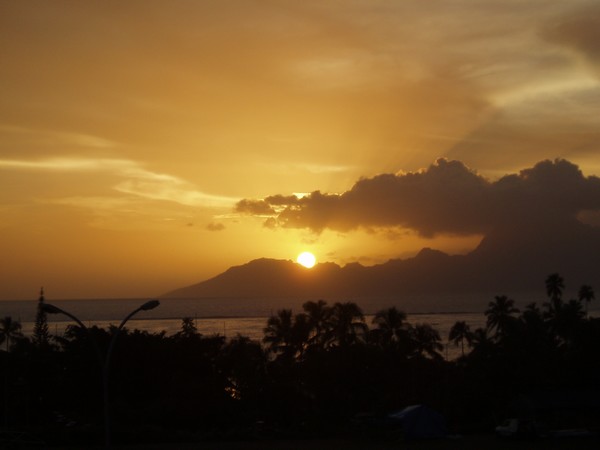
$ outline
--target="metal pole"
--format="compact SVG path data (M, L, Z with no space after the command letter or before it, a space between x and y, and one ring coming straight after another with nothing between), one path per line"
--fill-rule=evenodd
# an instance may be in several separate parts
M94 346L97 354L102 373L103 395L104 424L105 432L105 448L110 450L110 416L109 393L109 372L110 358L117 338L127 321L134 315L140 311L153 309L160 304L156 299L145 303L126 316L120 324L116 331L111 338L105 359L103 361L100 349L96 340L89 330L76 316L53 305L46 303L42 306L47 313L55 314L60 313L66 315L74 321L85 330Z
M110 449L111 428L110 417L109 390L109 377L110 359L117 339L126 322L134 315L138 312L142 310L141 306L129 314L121 323L111 338L102 369L103 379L104 414L105 432L105 448Z
M56 307L52 305L49 305L58 310L52 313L60 313L67 316L77 323L82 329L84 329L93 345L101 368L103 364L102 357L102 353L96 339L91 332L88 327L85 326L77 317L66 311ZM48 309L47 307L43 309ZM50 312L49 310L46 312Z

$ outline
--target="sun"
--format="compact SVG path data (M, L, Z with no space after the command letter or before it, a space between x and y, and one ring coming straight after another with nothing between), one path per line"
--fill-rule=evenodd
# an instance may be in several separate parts
M315 257L312 253L308 252L303 252L298 255L297 260L298 263L307 268L311 268L315 265L316 261Z

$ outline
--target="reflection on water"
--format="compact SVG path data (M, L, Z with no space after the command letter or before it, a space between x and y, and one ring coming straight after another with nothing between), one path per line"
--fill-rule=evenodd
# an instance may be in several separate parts
M268 317L237 318L196 318L195 323L199 333L206 335L218 334L230 338L240 334L256 340L261 340L263 335L263 329L266 325ZM412 324L427 323L433 326L443 338L447 337L450 329L457 320L464 320L472 329L485 325L485 318L482 314L468 313L453 313L451 314L417 314L408 316L408 322ZM156 333L166 331L169 336L181 330L181 319L132 319L127 323L126 328ZM50 331L54 334L61 335L67 326L74 322L61 320L49 324ZM86 326L98 326L105 329L110 325L118 325L118 321L83 321ZM29 322L23 322L23 331L27 336L33 332L33 321ZM366 323L371 324L374 315L365 315Z
M284 307L297 312L302 311L302 304L308 299L282 299L272 298L268 299L252 298L205 298L203 299L171 299L161 300L160 306L154 310L141 312L136 318L155 319L179 319L183 317L212 318L268 317ZM465 302L482 305L481 310L477 308L474 312L484 311L488 298L451 297L445 298L438 296L417 296L406 299L390 298L382 297L345 299L358 304L366 314L374 314L379 310L393 306L409 313L425 312L432 311L424 305L436 304L435 312L446 311L451 312L470 311L464 307ZM70 312L83 321L89 320L102 321L118 321L149 299L55 300L47 296L46 301ZM0 301L0 313L25 321L34 320L37 303L36 298L31 301ZM409 305L421 305L416 308ZM328 300L329 305L335 303Z
M238 335L246 336L254 340L261 341L263 337L263 330L266 325L268 317L237 318L196 318L195 322L198 332L205 336L218 334L230 339ZM443 354L448 359L453 359L460 356L460 349L452 344L447 344L447 340L450 329L457 320L465 320L472 329L485 325L485 318L482 314L470 313L453 313L451 314L417 314L408 316L408 322L412 324L427 323L431 325L439 332L445 347ZM169 336L181 330L181 319L132 319L127 324L126 328L155 333L165 331ZM50 333L59 336L63 334L67 326L72 325L74 322L63 320L49 323ZM118 325L119 321L101 321L85 321L86 326L95 326L106 328L112 325ZM30 336L33 331L34 321L23 322L23 333ZM365 320L371 326L374 315L366 315Z
M165 330L168 336L180 331L182 317L191 317L195 319L197 330L204 335L220 334L230 339L239 334L261 341L268 316L283 308L290 308L295 312L301 312L303 300L259 299L209 299L191 300L180 299L161 301L160 307L150 311L142 311L127 323L127 328L157 333ZM66 300L49 302L72 313L88 326L97 326L105 328L111 325L118 325L125 316L148 299L110 299L108 300ZM408 320L410 324L425 323L432 325L440 334L442 342L446 343L450 329L456 321L464 321L473 329L485 326L484 306L481 312L460 312L429 314L408 314ZM37 301L1 301L0 306L0 316L11 316L22 323L24 335L31 335L36 313ZM389 299L378 299L356 301L366 313L366 321L370 326L375 311L392 306L402 307ZM56 335L62 335L67 326L73 324L62 315L49 315L48 319L50 332ZM450 359L459 355L460 350L453 345L447 345L445 352ZM488 304L482 300L482 305ZM596 312L589 314L596 316Z

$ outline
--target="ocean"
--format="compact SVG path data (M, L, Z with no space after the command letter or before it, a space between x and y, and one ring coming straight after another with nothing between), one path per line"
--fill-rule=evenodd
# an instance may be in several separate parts
M140 311L127 323L126 328L158 333L164 330L169 336L181 330L181 319L185 317L194 318L198 332L204 335L219 334L231 339L239 334L261 342L268 318L282 308L292 309L294 313L302 312L302 306L304 299L205 298L203 299L168 299L160 300L160 305L152 311ZM102 299L60 300L46 299L46 302L54 305L76 316L87 326L98 326L106 329L109 325L119 325L124 317L147 301L149 299ZM460 355L460 349L448 342L449 331L456 321L465 321L472 330L485 326L486 319L484 313L488 300L481 300L481 311L419 312L408 313L408 322L412 324L427 323L434 327L440 334L444 347L443 354L448 359L453 359ZM24 301L0 301L0 317L10 316L22 324L22 331L27 337L32 334L38 300L26 300ZM367 324L371 327L374 315L379 310L393 306L403 310L401 301L388 298L373 298L371 299L353 299L363 310ZM67 317L60 314L47 316L51 334L62 335L67 326L74 323ZM600 317L600 311L596 307L588 313L592 317Z
M294 299L207 298L203 299L162 299L158 307L150 311L140 311L127 323L126 328L152 332L166 331L168 336L180 331L182 317L194 318L198 331L204 335L219 334L231 339L239 334L260 341L269 316L284 308L290 308L296 313L302 311L302 303L306 300ZM105 328L111 325L118 325L124 317L149 299L100 299L58 300L46 299L46 302L54 305L76 316L87 326L97 326ZM466 321L472 329L486 325L483 310L479 312L447 312L443 313L423 312L408 314L408 322L412 324L425 323L432 325L440 334L443 343L447 344L449 330L455 322L461 320ZM32 334L38 300L0 301L0 317L10 316L21 322L23 333L27 336ZM402 307L390 299L371 299L353 300L364 310L366 322L371 326L374 315L378 310L391 306ZM67 316L59 315L48 315L49 331L55 335L62 335L68 325L74 324ZM445 345L446 357L456 357L459 351L454 345Z

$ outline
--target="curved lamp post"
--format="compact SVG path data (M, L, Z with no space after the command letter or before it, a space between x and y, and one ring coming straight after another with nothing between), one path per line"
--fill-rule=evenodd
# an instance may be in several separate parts
M87 327L74 315L66 311L51 304L45 303L41 306L45 312L51 314L62 314L67 316L77 323L79 326L85 330L93 344L97 354L102 371L103 391L104 414L105 436L105 448L110 449L110 418L109 395L109 376L110 360L116 340L127 321L131 319L136 314L141 311L153 310L161 303L157 300L150 300L139 307L127 315L122 321L112 336L104 360L102 354L96 340Z

